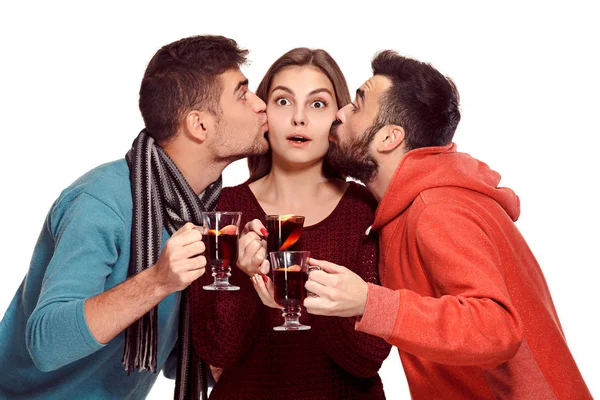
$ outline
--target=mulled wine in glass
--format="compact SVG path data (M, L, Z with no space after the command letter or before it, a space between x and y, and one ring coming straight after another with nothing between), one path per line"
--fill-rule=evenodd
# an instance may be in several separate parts
M203 212L204 236L206 247L206 252L207 264L211 266L214 280L212 284L202 287L207 290L231 291L240 289L240 287L229 284L229 278L231 275L231 267L237 262L238 252L238 241L239 227L241 216L241 212Z
M266 228L269 233L267 240L267 250L270 252L278 251L293 250L293 247L299 239L301 235L305 218L304 216L299 216L291 214L285 215L266 215Z
M275 302L283 308L284 323L280 326L274 327L274 331L293 331L308 330L312 327L300 323L299 318L301 314L301 306L306 296L305 284L308 278L308 260L310 256L310 251L278 251L270 253Z

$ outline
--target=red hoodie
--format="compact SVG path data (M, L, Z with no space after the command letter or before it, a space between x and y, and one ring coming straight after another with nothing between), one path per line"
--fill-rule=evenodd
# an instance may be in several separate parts
M498 187L500 175L481 162L466 154L457 152L453 144L443 147L422 148L408 152L399 165L377 210L373 229L380 230L380 277L383 287L370 284L365 312L356 326L358 330L379 336L398 347L412 397L416 399L592 399L591 395L569 350L542 271L527 244L514 224L520 214L519 199L511 189Z

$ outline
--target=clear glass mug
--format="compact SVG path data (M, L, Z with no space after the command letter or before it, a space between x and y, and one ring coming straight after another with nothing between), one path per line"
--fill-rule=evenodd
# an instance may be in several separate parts
M291 214L285 215L265 215L266 228L269 233L267 240L267 249L269 252L278 251L293 250L292 246L294 246L299 239L302 233L305 217Z
M270 257L273 283L274 285L274 301L283 308L284 324L272 328L276 331L298 331L311 329L310 326L301 324L299 320L301 313L301 306L307 295L305 287L309 272L318 268L308 266L308 260L310 256L310 251L283 251L279 252L271 252Z
M206 246L205 255L207 259L207 266L212 268L213 283L202 288L205 290L228 291L240 290L240 287L230 284L228 279L231 275L231 267L236 264L238 255L238 240L240 228L241 212L202 212L204 242Z

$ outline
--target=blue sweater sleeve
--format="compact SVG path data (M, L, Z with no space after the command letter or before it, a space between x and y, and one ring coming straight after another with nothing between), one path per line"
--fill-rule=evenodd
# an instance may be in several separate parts
M101 349L103 345L96 341L88 327L84 312L84 304L87 299L105 291L106 280L118 258L120 253L119 245L127 231L125 222L107 205L89 194L82 193L66 204L65 199L55 205L47 221L46 227L54 241L54 253L46 270L37 304L27 323L26 332L26 343L31 356L38 368L43 371L52 371Z

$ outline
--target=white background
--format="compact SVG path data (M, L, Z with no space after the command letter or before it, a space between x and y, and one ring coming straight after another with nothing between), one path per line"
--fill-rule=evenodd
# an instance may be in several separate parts
M455 138L460 150L483 160L503 175L502 185L512 187L521 198L522 215L517 223L543 269L572 352L593 395L600 396L598 321L598 283L600 264L596 253L600 244L598 203L600 80L598 12L588 3L572 1L540 3L502 1L491 5L480 2L392 2L388 5L374 0L353 4L302 1L234 4L228 1L215 1L209 6L197 2L41 2L3 2L0 8L0 130L2 143L0 212L1 217L0 244L2 264L0 284L0 317L4 313L28 268L30 256L47 211L62 189L83 173L99 164L122 157L143 125L137 106L139 84L147 62L160 46L189 35L208 33L228 35L250 50L251 65L244 69L253 90L270 64L284 52L296 46L320 47L329 51L345 73L352 91L370 76L370 59L377 50L389 48L430 63L454 79L462 96L462 120ZM397 351L393 351L381 370L388 398L409 398ZM225 170L225 184L232 185L244 181L248 175L242 161ZM172 382L160 377L149 398L162 399L171 397Z

